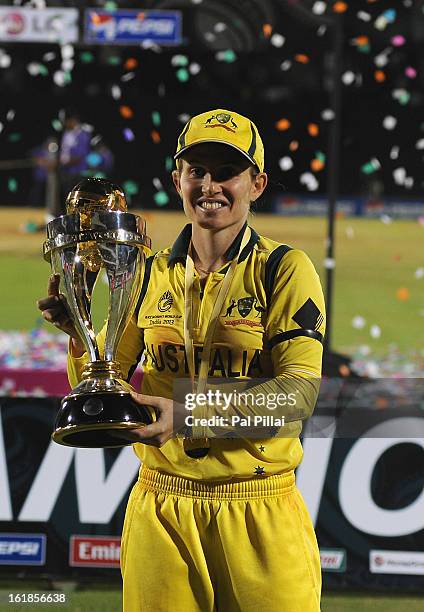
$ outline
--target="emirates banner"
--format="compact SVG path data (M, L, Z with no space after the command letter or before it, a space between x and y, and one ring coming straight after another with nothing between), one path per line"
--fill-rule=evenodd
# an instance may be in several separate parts
M334 421L329 398L319 403L314 417L306 425L303 438L304 459L297 473L297 480L317 530L325 586L369 589L416 589L422 587L424 572L424 414L420 404L393 409L390 404L383 410L368 409L360 413L352 407L353 396L348 394L350 405L344 419ZM76 449L56 445L50 438L59 402L57 398L0 398L0 571L5 575L37 574L73 577L119 576L120 536L128 494L139 468L139 462L130 446L119 449ZM368 388L367 397L373 397Z

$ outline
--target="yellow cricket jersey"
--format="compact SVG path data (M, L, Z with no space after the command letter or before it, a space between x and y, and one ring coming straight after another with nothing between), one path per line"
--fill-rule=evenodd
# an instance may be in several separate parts
M214 334L209 366L209 378L243 379L294 376L315 380L321 376L322 340L325 328L325 305L319 278L310 260L305 253L260 236L252 228L250 239L240 254L234 277L222 309ZM191 225L186 225L172 247L159 252L148 259L140 299L135 314L121 338L116 357L121 364L124 377L129 378L143 354L143 379L141 391L145 394L172 398L174 379L189 377L184 340L184 288L185 262L191 238ZM173 438L159 448L138 443L134 445L135 452L146 467L168 474L211 481L248 479L283 473L295 468L301 461L302 449L298 436L302 427L298 421L288 437L260 439L230 438L211 438L209 454L199 459L190 458L184 451L182 438ZM193 337L196 372L199 367L205 334L215 301L229 263L209 275L203 288L195 273L193 293ZM86 354L78 359L69 354L68 363L69 380L73 387L80 379L81 370L88 358ZM244 226L226 254L228 262L237 256L245 229ZM98 338L100 348L104 343L103 329ZM312 413L316 396L309 407Z

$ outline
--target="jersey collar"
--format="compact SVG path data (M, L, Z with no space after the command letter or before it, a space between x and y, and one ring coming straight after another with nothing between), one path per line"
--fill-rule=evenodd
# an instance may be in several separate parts
M169 267L179 261L185 264L186 259L191 239L192 232L192 228L191 224L187 224L183 229L173 244L168 261L168 267ZM226 259L230 261L237 255L248 222L246 222L230 246L225 255ZM239 263L245 260L261 237L251 227L251 237L241 253L239 259ZM219 272L225 273L227 266Z

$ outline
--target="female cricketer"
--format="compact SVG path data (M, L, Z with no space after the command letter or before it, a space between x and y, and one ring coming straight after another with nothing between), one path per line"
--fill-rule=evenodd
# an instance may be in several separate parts
M321 374L324 304L320 281L310 260L303 252L258 235L247 223L251 204L261 196L267 184L262 140L253 121L235 112L219 109L192 117L178 139L173 180L189 222L171 247L149 257L138 307L119 344L117 357L127 377L144 354L142 392L134 394L135 401L153 406L158 417L154 423L126 434L142 464L138 481L130 494L122 536L121 563L125 612L220 612L316 612L320 610L321 573L319 553L312 523L296 485L294 471L303 456L300 442L301 420L312 413ZM235 435L213 436L208 419L194 418L193 414L206 414L204 407L194 410L190 422L174 409L173 384L180 379L190 380L203 390L216 379L235 380L268 379L253 387L255 396L300 383L303 408L282 427L262 426L263 437L244 435L240 426ZM43 314L70 334L69 375L72 386L78 381L87 356L56 299ZM231 403L225 419L253 416L253 408ZM173 435L181 426L184 435Z

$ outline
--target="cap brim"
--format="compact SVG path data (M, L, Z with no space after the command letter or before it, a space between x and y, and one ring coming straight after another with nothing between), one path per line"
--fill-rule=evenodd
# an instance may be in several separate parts
M188 145L184 147L173 156L175 160L179 158L183 153L190 149L199 144L209 143L214 144L214 143L227 145L227 146L231 147L236 150L249 160L250 162L260 170L260 169L256 161L251 157L243 150L235 145L222 140L214 139L202 139Z

